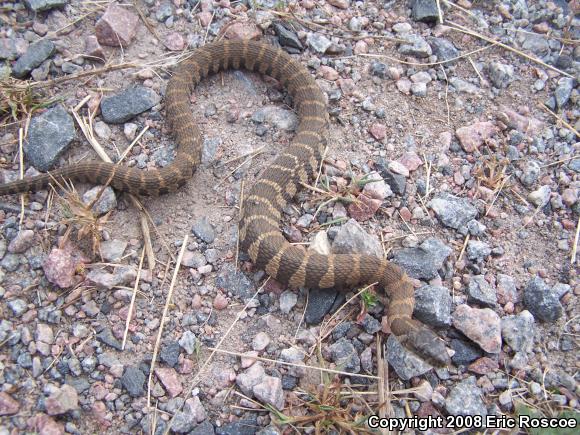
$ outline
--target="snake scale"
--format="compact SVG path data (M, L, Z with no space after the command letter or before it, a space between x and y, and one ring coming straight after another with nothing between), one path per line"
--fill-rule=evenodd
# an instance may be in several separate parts
M283 207L294 197L301 183L305 183L317 172L326 143L326 132L329 124L325 96L308 71L284 51L261 41L225 41L206 45L194 51L190 57L179 65L167 85L165 103L167 118L179 146L173 163L161 169L146 171L103 162L91 161L57 169L49 173L0 185L0 195L12 194L43 189L55 178L98 184L109 184L116 189L140 195L156 195L175 190L191 178L201 159L202 137L190 109L190 96L195 85L210 74L229 69L243 69L271 76L280 82L292 96L300 120L293 142L263 172L244 199L239 224L239 239L241 249L248 253L254 264L276 280L293 288L304 286L311 288L345 288L377 282L390 298L388 309L388 320L391 331L410 349L434 364L446 365L449 357L443 342L431 331L412 317L414 305L414 290L409 278L397 265L373 256L353 254L321 255L298 245L289 244L279 228Z

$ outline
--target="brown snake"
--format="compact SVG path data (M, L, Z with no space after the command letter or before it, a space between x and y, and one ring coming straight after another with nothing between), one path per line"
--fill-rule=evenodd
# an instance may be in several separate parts
M313 177L321 161L326 141L328 118L325 96L307 70L284 51L264 43L252 41L224 41L207 45L194 51L191 56L180 64L167 85L165 101L166 115L179 146L173 163L161 169L145 171L102 162L91 161L55 170L50 173L0 185L0 195L12 194L43 189L54 179L68 179L96 184L109 184L117 189L140 195L158 195L174 190L191 178L201 159L202 137L191 112L189 98L195 85L210 74L229 69L244 69L271 76L284 85L293 98L300 120L294 140L263 172L244 199L239 226L240 245L257 267L266 271L269 276L293 288L304 286L311 288L345 288L377 282L390 298L388 309L388 320L391 331L410 349L437 365L447 365L449 357L442 340L418 321L412 319L414 300L413 286L404 272L396 265L374 256L353 254L321 255L287 241L279 228L283 208L296 193L300 185Z

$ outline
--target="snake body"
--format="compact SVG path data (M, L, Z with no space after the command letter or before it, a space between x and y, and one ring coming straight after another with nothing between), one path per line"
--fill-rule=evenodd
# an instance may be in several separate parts
M284 51L264 43L253 41L224 41L206 45L194 51L192 55L178 66L167 86L165 104L167 118L179 146L174 162L164 168L146 171L103 162L91 161L57 169L49 173L22 180L0 185L0 195L43 189L54 179L68 179L96 184L108 183L116 189L140 195L158 195L177 189L191 177L201 160L202 136L191 113L189 99L195 85L210 74L229 69L243 69L271 76L284 85L292 97L300 120L294 139L263 172L244 199L239 224L239 239L241 249L248 253L254 264L276 280L293 288L304 286L311 288L345 288L377 282L390 298L388 309L388 320L391 331L403 341L404 345L431 362L440 365L448 364L448 355L442 341L430 330L412 318L414 303L414 290L409 278L397 265L373 256L354 254L321 255L298 245L292 245L285 239L279 227L283 208L295 195L301 183L307 182L317 171L326 142L325 135L329 124L325 96L308 71Z

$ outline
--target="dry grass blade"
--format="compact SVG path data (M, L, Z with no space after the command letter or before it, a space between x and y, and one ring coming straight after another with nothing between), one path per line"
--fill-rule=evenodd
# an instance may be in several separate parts
M151 408L151 393L152 381L156 360L158 353L162 335L169 308L172 298L173 292L177 278L178 273L180 269L182 259L186 248L188 244L188 234L186 234L183 241L176 263L163 311L155 344L151 363L148 381L147 402L148 407Z
M548 113L554 117L563 125L571 131L577 136L575 137L580 137L580 135L576 129L570 124L560 116L551 110L543 104L539 104L538 106Z
M577 251L580 234L580 218L579 216L576 228L574 240L571 255L571 265L575 264L576 260Z
M143 249L140 259L139 265L130 303L129 310L127 316L124 334L121 348L124 350L131 320L132 315L138 288L140 282L140 278L142 270L143 262L145 253L145 249Z

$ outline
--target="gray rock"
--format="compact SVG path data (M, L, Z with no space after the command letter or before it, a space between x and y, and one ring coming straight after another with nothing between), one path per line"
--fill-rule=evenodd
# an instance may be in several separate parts
M336 254L346 254L355 253L371 255L381 258L383 255L382 247L380 242L377 238L366 233L356 220L350 219L348 222L341 226L333 241L332 248L332 252Z
M210 244L214 241L216 236L215 231L213 227L210 223L207 217L204 216L198 219L197 219L192 228L192 230L196 237L197 237L204 241L205 243Z
M32 72L32 70L40 66L43 62L54 54L56 48L53 42L47 39L42 39L30 45L25 53L16 61L12 67L12 73L14 77L22 79Z
M28 48L29 44L25 39L13 36L8 38L0 38L0 59L14 60L22 53ZM0 79L4 79L8 78L11 72L10 68L6 66L6 69L3 74L0 74Z
M371 63L370 67L370 71L371 75L382 78L387 78L388 76L387 70L388 66L384 63L374 60Z
M471 83L457 77L453 77L449 79L449 83L457 90L457 92L470 94L473 95L477 94L479 92L479 88Z
M508 275L502 274L498 274L496 278L497 286L497 291L498 301L502 304L509 302L515 303L519 301L519 296L517 290L516 282L514 278Z
M134 366L127 366L121 378L121 383L127 391L131 397L140 397L145 394L144 385L146 379L144 374L138 367Z
M160 96L152 90L143 86L139 85L127 89L118 94L104 98L101 103L101 111L102 117L105 122L118 124L123 123L133 118L137 115L151 108L160 102Z
M446 226L451 228L458 229L477 217L477 209L471 204L469 200L446 193L442 193L431 200L428 204L429 207L433 209L440 221Z
M195 417L189 412L181 411L177 411L174 416L171 423L171 431L180 434L184 434L188 433L194 429L196 425Z
M367 334L374 334L379 331L381 330L382 326L380 322L371 315L367 313L364 317L361 322L361 325Z
M23 0L27 8L34 12L40 12L49 10L55 8L60 8L65 6L68 2L68 0Z
M415 290L415 301L414 316L422 322L435 327L443 327L451 325L451 307L452 301L450 293L446 287L426 285Z
M541 278L536 276L529 281L524 291L523 301L528 310L538 319L545 322L554 322L562 316L563 312L563 308L558 297L546 284Z
M451 347L455 352L451 358L455 366L467 365L474 361L482 356L482 350L474 344L464 341L456 339L452 339L450 345L451 343Z
M255 287L253 283L245 274L238 271L231 265L226 265L216 279L216 287L223 289L244 299L252 297L255 291Z
M217 151L222 142L221 138L217 137L213 138L205 137L203 142L202 157L201 161L203 165L208 165L214 161Z
M288 314L292 309L296 305L298 296L297 296L296 292L289 290L285 290L280 296L280 309L283 313Z
M255 435L257 430L259 426L257 424L255 420L238 420L238 421L226 424L218 428L216 428L215 433L218 435ZM204 435L208 432L202 432L198 435Z
M328 347L328 350L330 355L330 359L336 364L338 370L345 371L351 373L360 373L360 359L356 350L352 343L346 338L342 338Z
M412 18L416 21L428 23L434 23L439 19L439 15L436 0L411 0Z
M261 382L254 386L252 390L254 395L260 402L268 404L280 410L284 407L284 394L281 379L276 377L268 376L264 376L261 381Z
M444 38L430 38L429 42L433 52L437 57L439 61L448 61L458 57L460 53L458 49L454 46L452 42Z
M332 44L332 43L329 39L322 35L317 33L309 33L307 36L307 42L310 47L320 54L324 54L327 50Z
M296 49L302 51L304 48L301 42L296 34L292 31L288 29L281 23L274 23L273 26L275 32L282 47L288 47Z
M528 200L538 208L544 207L550 200L551 189L549 185L544 185L539 188L528 195Z
M189 435L211 435L215 434L215 430L213 425L208 421L203 421L203 422L196 426L193 430L189 432ZM221 427L222 432L223 431L226 426L230 426L236 423L232 423L232 424L225 425Z
M188 355L192 355L196 349L197 338L195 334L191 331L185 331L179 340L179 345L185 350Z
M257 123L261 123L265 122L277 128L277 129L291 132L295 130L298 125L298 118L294 112L277 106L266 106L262 107L252 114L252 120Z
M412 56L420 58L424 58L429 57L432 53L431 47L423 37L416 35L411 34L407 35L400 35L400 39L407 41L398 48L399 53L405 55Z
M320 323L326 314L329 313L336 304L336 302L339 298L339 293L333 289L314 289L310 291L304 319L307 324L316 324Z
M533 160L528 160L524 165L522 169L522 173L518 176L520 180L524 186L529 187L533 185L538 179L541 171L541 167L539 163Z
M471 277L467 290L468 300L471 303L475 303L483 306L492 308L497 305L497 295L493 287L488 283L483 275L476 275Z
M261 363L256 362L251 366L243 373L237 375L236 380L237 385L244 394L250 397L254 394L252 390L254 386L259 384L265 375L265 371Z
M393 256L392 261L400 266L411 276L418 279L431 279L437 276L438 270L442 267L444 260L451 254L452 249L439 240L434 238L429 238L422 243L419 247L402 249L396 251Z
M425 83L413 83L411 86L411 91L412 95L420 97L426 97L427 93L427 84Z
M0 265L4 269L9 272L13 272L17 270L20 265L21 258L19 255L10 253L6 254L0 263Z
M13 253L23 253L34 244L34 231L25 229L18 232L18 234L11 241L8 247L8 252Z
M524 39L522 43L522 49L527 52L531 52L537 55L542 58L548 56L550 53L550 47L547 39L542 35L537 34L533 33L522 33Z
M73 119L61 105L58 105L37 116L32 118L28 131L27 139L24 145L24 151L31 164L37 169L41 171L48 171L54 167L59 156L66 150L68 146L75 137L75 131Z
M490 246L486 243L481 241L471 240L468 243L466 251L467 256L470 260L478 262L484 260L491 254L491 250Z
M477 385L475 376L470 376L470 377L457 384L453 387L445 401L445 408L450 415L479 415L485 417L487 414L487 409L483 399L483 394L481 390Z
M8 307L16 317L20 317L21 316L27 311L28 307L26 302L25 300L16 298L18 299L12 299L7 302Z
M568 164L568 168L569 168L575 172L578 173L580 173L580 159L576 158L577 159L572 159Z
M574 78L564 77L558 81L558 86L556 89L554 94L557 106L561 109L569 100L572 92L574 88Z
M182 258L181 264L186 267L198 268L203 266L207 264L206 257L201 252L197 251L186 251Z
M536 331L535 320L532 314L528 310L524 310L516 315L510 315L501 319L501 328L503 340L516 352L530 353L533 347L535 333Z
M107 327L102 330L98 335L97 333L97 339L101 342L106 344L112 347L117 350L121 351L122 349L122 345L120 341L114 336L110 328Z
M103 186L95 186L84 193L82 199L84 204L87 205L91 204L97 197L100 194L99 198L93 205L92 210L98 215L103 215L108 212L111 211L117 207L117 202L115 192L109 185L103 189ZM104 191L100 195L101 189Z
M100 247L100 252L102 257L104 261L111 262L118 262L121 258L127 246L127 242L123 240L113 239L101 242Z
M399 377L405 381L410 379L413 377L422 375L433 368L433 367L405 348L392 333L387 340L386 348L387 360L392 366Z
M169 341L161 345L160 351L159 355L161 360L166 364L171 367L175 367L178 361L180 350L180 345L177 341L173 340L169 340Z
M165 22L167 19L173 15L173 8L170 2L166 1L161 3L159 7L156 8L155 16L158 22Z
M488 72L490 80L495 87L500 89L505 88L510 84L513 79L514 74L514 70L513 66L499 62L495 61L489 63L487 67Z
M116 286L131 284L136 277L136 270L132 267L122 266L124 267L117 267L113 273L109 273L103 270L97 269L91 270L86 276L87 281L95 285L100 288L111 289Z

